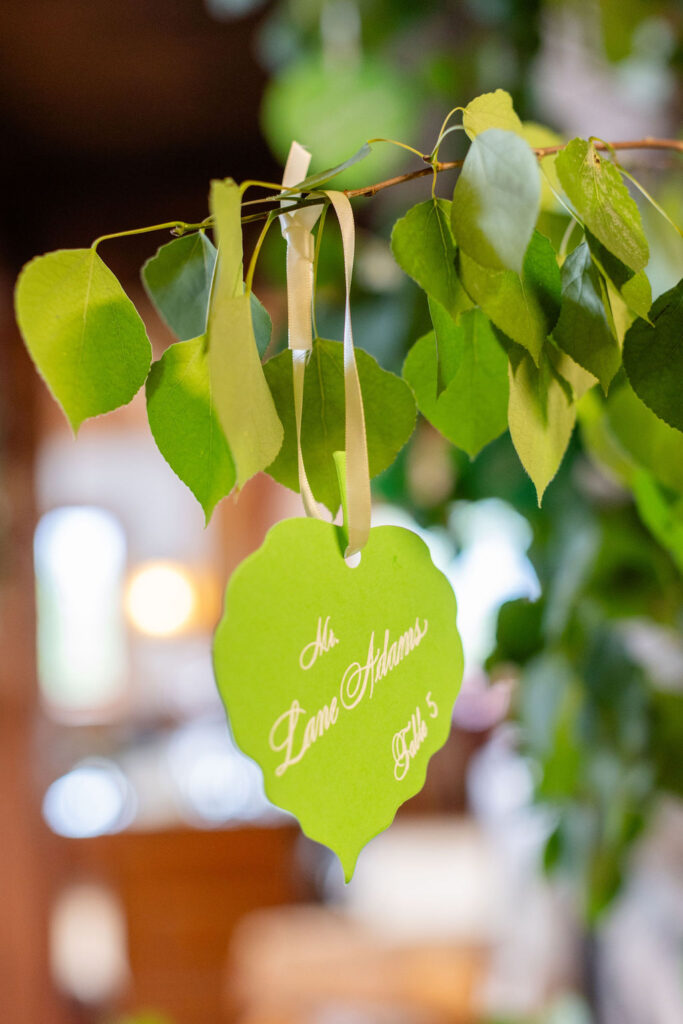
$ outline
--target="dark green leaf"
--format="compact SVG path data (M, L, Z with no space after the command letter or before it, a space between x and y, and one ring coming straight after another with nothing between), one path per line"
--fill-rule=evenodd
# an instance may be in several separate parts
M609 281L627 307L638 316L647 319L652 300L651 286L644 270L635 273L608 250L587 229L586 239L594 262L601 272L604 278Z
M34 259L23 268L16 285L15 302L17 322L32 359L51 392L63 409L75 433L86 418L105 413L129 402L145 381L151 362L151 350L143 322L115 276L92 248L55 251Z
M471 145L455 188L452 207L452 227L457 245L481 266L496 270L509 270L521 272L525 253L536 223L540 200L540 174L535 155L527 143L513 132L492 128L476 136Z
M203 231L180 237L160 247L155 255L142 266L142 278L146 291L158 312L167 325L181 341L190 340L204 334L207 323L209 303L216 259L216 249Z
M610 328L605 311L599 274L592 261L588 244L584 241L569 254L562 268L562 307L558 321L553 331L553 339L572 359L598 378L605 392L618 369L621 361L619 346Z
M439 342L439 352L444 372L445 389L437 395L437 367L435 334L431 333L419 339L407 355L402 374L414 390L420 411L446 438L473 457L486 445L506 429L508 392L507 359L486 318L478 309L462 313L458 325L450 318L450 328L442 333Z
M412 207L394 226L391 239L392 252L398 264L427 294L435 299L454 317L473 305L458 278L455 264L456 250L450 223L451 203L443 199L432 199Z
M543 621L545 606L543 600L530 601L527 597L506 601L499 609L496 628L496 649L487 661L487 666L492 667L501 663L514 663L522 666L532 657L540 652L544 646Z
M683 574L683 496L663 489L652 476L644 470L637 469L634 474L632 484L637 509L642 520L654 536L670 553L679 569Z
M653 750L658 782L661 787L683 799L683 772L681 766L681 750L683 746L683 696L678 692L656 692L653 699L655 739Z
M569 143L557 157L556 168L561 184L584 224L609 251L636 273L645 268L649 258L649 251L637 205L628 192L619 170L606 155L599 153L593 144L577 137Z
M146 261L141 270L143 283L151 301L166 324L181 341L193 339L205 333L206 329L217 251L203 231L178 238L159 248L155 256ZM263 357L271 338L272 326L270 316L254 294L251 293L251 308L254 331L259 354Z
M339 342L316 339L305 373L302 437L304 463L314 496L334 513L339 507L340 495L333 453L344 449L344 393L343 346ZM412 393L404 381L380 367L374 358L362 350L357 348L356 357L365 413L370 474L374 477L392 463L414 429L416 410ZM264 364L265 374L285 429L285 436L279 455L266 471L277 481L294 490L299 490L293 394L291 352L287 350Z
M613 385L607 400L607 414L612 433L625 450L644 468L650 472L664 485L683 495L683 435L660 419L639 399L626 380L619 375L619 386Z
M216 503L231 491L236 479L234 461L214 409L204 336L171 345L159 360L153 364L146 385L148 418L153 436L163 456L180 479L188 486L202 506L208 524Z
M262 360L266 352L271 341L272 331L272 321L268 312L253 292L250 292L250 299L252 323L256 344L259 354Z
M624 341L623 360L626 373L635 392L655 414L671 426L683 432L683 281L659 297L653 305L649 315L650 323L638 318L628 330Z
M513 271L495 272L480 266L463 252L459 254L460 273L466 289L476 303L499 329L530 352L537 365L546 339L555 325L560 311L561 289L561 277L553 249L549 241L538 232L534 232L526 253L521 277Z

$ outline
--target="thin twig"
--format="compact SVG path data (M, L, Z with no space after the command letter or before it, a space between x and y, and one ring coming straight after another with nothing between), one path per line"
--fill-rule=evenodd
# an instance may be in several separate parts
M461 168L465 160L458 161L438 162L432 165L361 188L350 190L345 190L345 195L349 198L374 196L377 192L390 187L437 172ZM592 144L599 150L605 151L610 148L614 150L641 149L656 149L683 152L683 140L661 139L649 137L641 140L633 140L610 143L596 141ZM539 159L559 152L565 148L566 143L545 147L534 147L534 151Z

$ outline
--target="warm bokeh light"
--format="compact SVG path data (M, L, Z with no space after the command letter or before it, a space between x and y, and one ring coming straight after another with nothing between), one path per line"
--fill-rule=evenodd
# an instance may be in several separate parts
M125 607L128 618L136 629L150 636L167 637L182 633L191 626L198 610L198 596L194 579L183 566L169 562L151 562L142 566L132 576L126 589Z

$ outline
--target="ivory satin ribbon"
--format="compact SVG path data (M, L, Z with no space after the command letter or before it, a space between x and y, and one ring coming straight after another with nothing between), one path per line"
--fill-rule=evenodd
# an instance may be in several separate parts
M350 310L350 290L354 256L355 230L351 204L344 193L330 190L326 194L337 215L342 237L345 277L344 366L345 402L346 527L347 539L346 558L359 552L367 541L370 528L371 506L368 457L362 396L354 352ZM312 344L312 319L314 242L312 230L322 211L322 201L320 206L308 207L280 215L281 229L287 243L288 340L292 355L293 383L297 444L298 475L303 504L307 515L321 519L325 518L312 493L305 469L301 445L301 437L305 367ZM305 179L311 155L298 143L292 142L283 178L283 185L288 188ZM281 205L286 208L291 199L282 201Z

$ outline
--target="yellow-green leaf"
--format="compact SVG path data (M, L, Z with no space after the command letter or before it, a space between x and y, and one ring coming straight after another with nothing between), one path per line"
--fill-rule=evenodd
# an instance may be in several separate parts
M534 483L540 505L545 489L557 473L572 434L575 420L575 405L569 401L566 390L558 380L549 358L544 351L538 368L527 352L518 347L511 351L509 368L510 390L508 417L511 438L521 462Z
M151 362L151 350L143 322L115 276L94 249L57 250L34 259L24 267L17 282L15 297L17 322L34 363L76 432L84 419L110 411L129 402L145 381Z
M637 205L627 190L619 170L605 154L601 154L592 143L577 137L558 155L555 166L563 188L586 227L609 251L634 272L644 269L649 259L649 250Z
M159 449L171 468L190 489L201 505L208 523L217 502L230 492L235 483L235 467L231 453L214 408L204 336L171 345L159 360L153 364L146 385L147 409L150 428Z
M499 128L504 130L522 134L522 123L514 109L511 96L505 90L497 89L495 91L483 94L470 101L463 111L463 126L467 135L472 139L482 132L490 128Z
M467 292L493 323L509 337L529 351L537 364L546 339L555 325L560 311L561 289L561 278L554 251L549 241L538 232L534 232L526 253L521 277L513 271L496 272L480 266L464 253L460 253L460 274Z
M232 180L212 182L210 203L219 245L218 278L214 287L208 327L208 360L213 399L220 422L236 466L237 482L239 488L252 476L272 463L280 450L284 432L264 375L254 335L250 296L243 291L242 268L242 239L240 213L240 191Z

